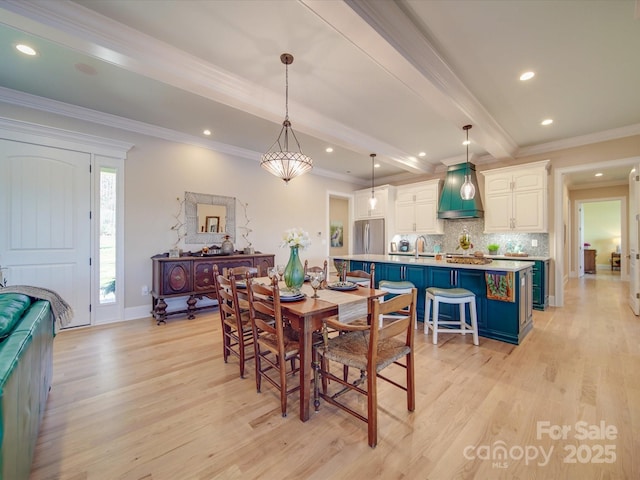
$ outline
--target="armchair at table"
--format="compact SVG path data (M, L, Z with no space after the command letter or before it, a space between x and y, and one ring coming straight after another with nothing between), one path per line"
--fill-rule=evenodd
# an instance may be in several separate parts
M368 325L358 325L341 323L333 317L324 321L324 342L314 348L314 406L318 412L321 398L343 410L368 424L368 442L371 447L375 447L377 443L377 378L382 379L407 392L407 408L411 413L415 408L414 362L414 321L416 313L417 288L408 293L399 295L385 302L371 300L368 307L370 319L375 319L382 315L396 315L397 319L380 327L378 321L370 321ZM335 376L329 370L329 361L343 364L347 367L352 367L360 371L360 377L353 381ZM367 396L367 415L340 400L340 396L350 391ZM406 371L406 383L402 385L379 373L391 365L403 367ZM326 333L328 327L341 330L344 334L331 338ZM332 386L334 393L329 393L329 382ZM333 385L341 385L339 389ZM399 361L404 357L404 363Z

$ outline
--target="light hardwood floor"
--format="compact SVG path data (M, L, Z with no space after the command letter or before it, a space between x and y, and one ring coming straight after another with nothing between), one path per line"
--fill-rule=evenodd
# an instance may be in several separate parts
M379 442L376 449L368 448L366 424L325 404L305 424L298 419L298 399L291 397L288 418L281 418L277 394L266 384L261 394L256 393L251 361L247 378L239 379L237 361L222 362L219 313L201 314L194 321L175 317L162 327L147 319L60 333L55 340L54 380L33 463L31 479L155 479L360 479L373 478L396 479L638 479L640 473L640 321L626 305L627 284L619 281L619 274L600 273L568 283L565 307L534 313L534 329L519 347L481 338L479 347L473 346L471 336L442 335L436 347L419 332L416 339L417 409L407 413L404 392L379 382ZM591 435L602 437L601 424L609 438L580 438L586 427ZM549 436L562 427L567 432L564 439Z

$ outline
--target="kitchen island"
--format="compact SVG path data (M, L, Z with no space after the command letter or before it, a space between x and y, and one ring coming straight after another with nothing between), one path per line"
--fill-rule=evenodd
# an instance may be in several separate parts
M549 304L549 282L550 264L551 258L548 256L534 256L536 255L516 256L507 254L495 255L485 255L485 257L494 260L522 261L533 262L533 278L532 282L533 292L533 309L538 310L545 310ZM436 256L436 252L420 252L419 257L432 258ZM415 252L397 252L390 254L396 256L415 256Z
M454 288L465 288L473 292L476 296L479 335L485 337L518 345L532 328L532 270L535 262L517 260L485 259L491 263L481 264L451 263L459 260L455 257L438 260L430 256L413 257L394 255L368 255L346 255L333 257L333 261L348 261L350 270L362 270L369 271L371 263L375 263L375 275L376 287L383 280L412 282L418 290L417 316L420 322L424 322L425 300L425 292L427 287ZM439 317L448 320L457 320L459 313L457 305L446 305L442 304Z

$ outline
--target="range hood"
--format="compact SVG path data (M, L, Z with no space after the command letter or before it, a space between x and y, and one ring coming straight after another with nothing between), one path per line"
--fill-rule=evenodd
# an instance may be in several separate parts
M449 166L445 179L438 209L438 219L445 219L474 218L482 218L484 214L475 168L472 163L468 163L470 177L472 182L476 188L476 193L474 198L470 200L462 200L460 193L460 189L465 180L465 175L467 172L467 163L463 163Z

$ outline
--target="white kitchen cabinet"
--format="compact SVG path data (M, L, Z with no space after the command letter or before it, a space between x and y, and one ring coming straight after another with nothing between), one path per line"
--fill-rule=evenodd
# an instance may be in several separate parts
M397 191L395 207L396 219L396 233L401 234L417 233L420 234L443 234L443 221L439 220L437 215L440 192L440 180L434 180L432 181L422 182L398 187Z
M393 201L395 197L393 187L388 185L385 185L374 188L374 196L377 201L374 209L370 207L371 189L361 190L355 192L355 216L356 220L360 219L379 218L385 218L390 210L389 203Z
M484 185L485 233L507 232L544 233L548 231L547 219L548 177L548 170L549 160L539 162L490 170L482 172L485 178Z

